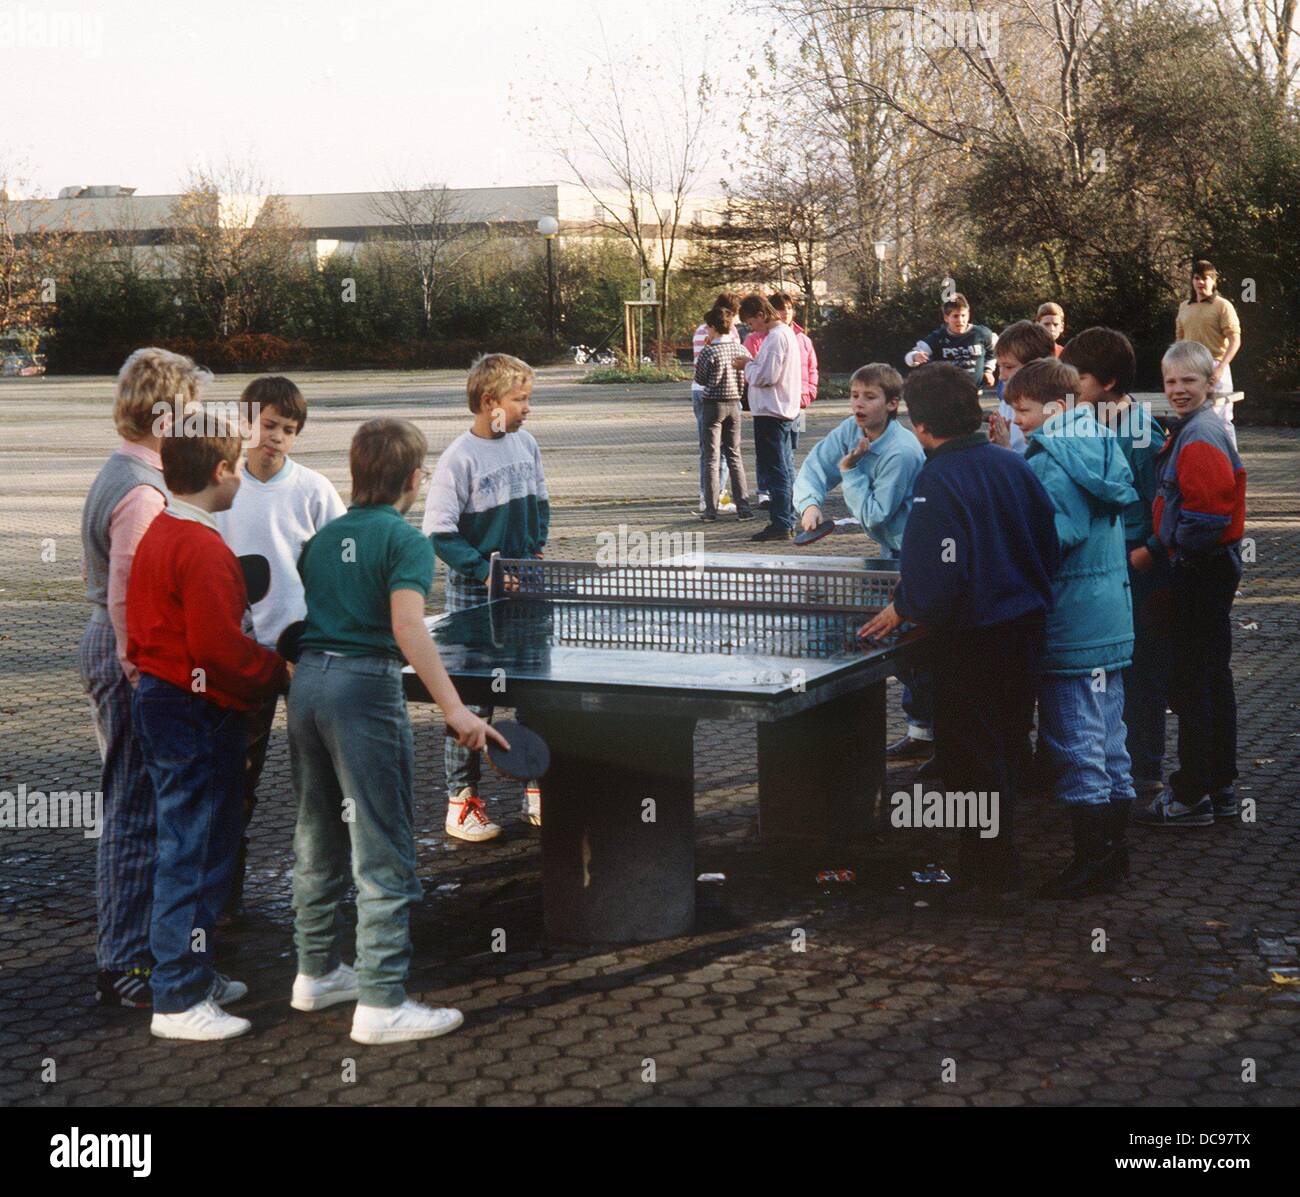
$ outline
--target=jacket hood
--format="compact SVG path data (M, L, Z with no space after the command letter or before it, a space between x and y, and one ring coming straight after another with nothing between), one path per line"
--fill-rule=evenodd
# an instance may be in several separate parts
M1132 475L1116 437L1097 422L1089 405L1078 404L1052 417L1029 437L1030 446L1050 455L1055 463L1104 511L1117 513L1139 498L1132 482Z

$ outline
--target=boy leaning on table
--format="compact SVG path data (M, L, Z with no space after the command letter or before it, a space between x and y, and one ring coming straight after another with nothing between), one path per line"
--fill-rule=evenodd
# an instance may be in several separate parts
M944 664L934 675L936 759L946 790L999 794L999 829L996 837L982 840L977 828L961 831L956 881L959 889L976 889L981 899L996 903L1022 886L1014 845L1014 815L1024 762L1023 746L1031 728L1044 631L1060 556L1051 499L1022 457L988 443L976 380L962 367L938 363L917 368L906 380L903 395L918 440L928 453L917 479L900 555L900 578L891 603L859 631L868 639L888 634L906 619L927 629L932 657Z

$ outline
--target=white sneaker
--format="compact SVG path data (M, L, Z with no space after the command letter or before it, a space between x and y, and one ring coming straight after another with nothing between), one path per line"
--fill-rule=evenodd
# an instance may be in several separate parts
M481 842L493 839L501 834L501 828L487 817L484 802L467 787L455 798L449 801L444 831L450 836L470 842Z
M245 983L231 979L214 970L214 980L206 996L221 1007L240 1000L248 994L248 988Z
M290 1005L297 1010L307 1012L323 1009L334 1005L359 999L360 991L358 979L353 968L345 964L341 964L332 971L320 977L311 977L300 973L295 977Z
M210 997L206 998L183 1012L172 1014L153 1012L150 1029L152 1036L168 1039L198 1041L224 1040L237 1037L249 1031L252 1025L248 1020L228 1014Z
M357 1005L351 1030L351 1039L362 1044L379 1044L437 1037L450 1032L461 1026L464 1020L461 1011L451 1008L432 1008L409 999L392 1008Z
M522 808L522 816L525 823L535 827L541 827L541 793L537 781L528 781L525 787Z

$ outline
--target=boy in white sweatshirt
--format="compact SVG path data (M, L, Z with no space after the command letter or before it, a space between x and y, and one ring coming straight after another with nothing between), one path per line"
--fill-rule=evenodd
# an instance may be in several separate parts
M282 631L290 624L306 617L306 601L296 565L303 545L324 526L347 511L333 484L323 475L288 457L307 419L307 403L296 384L284 376L266 376L252 381L241 394L240 409L244 414L257 410L258 427L250 438L239 491L231 508L215 517L223 539L237 556L260 554L269 561L271 580L267 595L251 607L256 641L273 650ZM243 831L226 915L237 913L241 903L250 823L257 801L256 791L264 764L278 697L274 695L247 715L248 752L245 765Z

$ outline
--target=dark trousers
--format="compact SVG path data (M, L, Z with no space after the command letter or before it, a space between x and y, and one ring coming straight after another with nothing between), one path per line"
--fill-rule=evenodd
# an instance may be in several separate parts
M236 913L241 903L246 872L250 825L258 800L257 792L267 753L279 695L273 695L247 713L245 719L247 744L244 770L241 833L237 851L237 859L227 908L229 913Z
M1170 637L1172 602L1168 564L1161 559L1151 569L1140 573L1129 569L1135 635L1132 664L1124 673L1124 718L1134 783L1155 783L1162 780L1170 665L1173 647ZM1130 551L1144 542L1135 542L1128 545Z
M1005 886L1014 868L1014 814L1026 761L1024 749L1033 721L1036 685L1044 640L1045 616L1038 612L981 629L955 629L932 634L928 657L933 662L935 737L938 770L948 792L982 791L998 795L999 833L992 839L981 839L977 828L961 831L959 869L969 881L992 890Z
M1173 653L1171 683L1172 704L1179 718L1178 750L1179 768L1169 780L1175 799L1188 805L1231 786L1236 777L1237 714L1231 663L1232 644L1230 614L1241 570L1234 557L1225 552L1200 561L1175 564L1172 571L1173 609Z
M793 530L795 522L793 509L794 459L791 438L793 421L771 416L753 416L754 437L759 478L766 478L770 501L769 512L771 524L785 530Z
M155 963L151 979L155 1012L181 1013L202 1000L212 986L212 930L231 886L242 817L241 799L245 748L245 721L243 713L222 708L205 698L145 673L133 695L132 713L156 799L157 850L150 941Z

